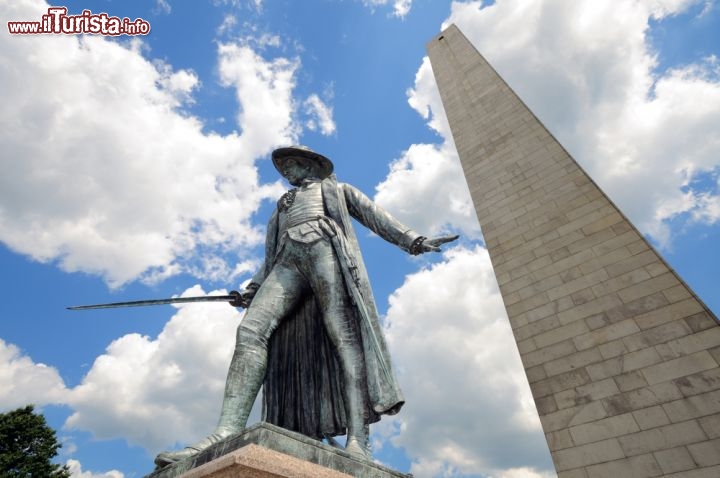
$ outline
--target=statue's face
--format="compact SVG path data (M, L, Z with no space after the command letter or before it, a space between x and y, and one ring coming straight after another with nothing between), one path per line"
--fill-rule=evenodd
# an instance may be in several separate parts
M312 168L306 162L292 158L285 160L282 169L282 174L292 186L299 186L303 180L312 177Z

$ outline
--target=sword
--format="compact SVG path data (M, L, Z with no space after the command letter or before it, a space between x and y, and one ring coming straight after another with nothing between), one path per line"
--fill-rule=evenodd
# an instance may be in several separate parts
M189 297L179 297L162 299L144 300L88 305L84 305L67 307L68 310L83 310L128 307L150 306L168 304L206 302L232 302L236 301L242 307L246 308L248 304L239 292L235 291L230 291L228 295L217 295Z

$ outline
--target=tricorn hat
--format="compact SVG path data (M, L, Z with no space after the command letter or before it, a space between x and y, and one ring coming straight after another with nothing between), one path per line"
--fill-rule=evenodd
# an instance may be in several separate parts
M282 166L287 159L299 159L313 167L319 179L324 179L331 175L334 169L332 161L320 154L315 152L306 146L297 145L287 147L279 148L272 152L272 158L274 165L281 175L283 174Z

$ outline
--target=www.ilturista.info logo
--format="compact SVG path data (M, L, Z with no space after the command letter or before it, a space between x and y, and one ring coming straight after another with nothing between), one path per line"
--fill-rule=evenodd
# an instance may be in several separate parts
M89 10L85 10L79 15L68 15L66 7L48 7L48 13L42 16L41 21L7 21L9 34L93 34L117 36L122 35L147 35L150 31L150 23L140 18L133 20L111 16L105 13L94 14Z

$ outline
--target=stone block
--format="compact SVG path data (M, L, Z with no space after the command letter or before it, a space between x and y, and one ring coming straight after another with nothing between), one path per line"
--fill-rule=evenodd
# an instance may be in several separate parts
M545 318L549 318L549 316L562 312L570 308L574 305L569 298L561 298L561 299L545 304L529 311L524 314L529 323L537 321ZM553 317L559 324L560 323L557 317Z
M697 468L697 465L688 451L686 447L682 446L666 450L659 451L654 453L655 458L664 473L666 474L679 472Z
M644 269L634 269L624 274L610 278L609 280L603 282L594 289L599 293L607 294L623 290L633 285L638 284L653 277ZM625 248L620 250L626 250Z
M666 273L671 270L663 263L658 261L657 262L653 262L649 264L644 269L649 272L651 276L655 277Z
M540 415L546 415L555 411L559 409L558 408L555 399L552 395L548 395L535 400L536 409Z
M703 350L697 353L657 364L648 366L641 371L649 384L654 384L675 379L680 377L690 375L702 371L717 367L718 365L708 351Z
M712 467L704 468L685 471L677 473L666 475L666 478L716 478L720 476L720 466L714 466Z
M643 322L639 321L645 314L662 308L668 304L666 297L660 292L656 292L632 301L623 302L616 307L606 310L606 313L611 323L618 322L625 319L634 318L638 321L638 326L641 328L650 328L650 325L642 326ZM658 325L665 322L659 322Z
M238 477L253 478L273 478L282 477L305 478L352 478L352 476L311 463L256 445L251 444L232 452L180 475L180 478L234 478Z
M695 462L701 467L708 467L720 464L720 439L713 440L707 441L700 443L692 444L687 447Z
M528 353L535 351L537 347L533 339L530 338L525 340L517 342L518 352L523 356L527 356ZM525 361L523 363L527 366L532 366Z
M576 468L578 469L563 471L559 472L557 475L558 478L589 478L584 468Z
M603 268L590 274L582 275L567 282L559 286L547 290L546 293L550 300L555 300L561 297L570 295L601 282L607 278L607 273Z
M633 370L644 369L661 361L659 354L652 347L634 352L625 354L587 367L588 374L596 381L622 374Z
M534 338L538 347L541 348L572 338L590 331L584 321L577 321L556 328L537 335Z
M526 368L526 373L529 383L533 383L547 378L547 375L542 364L534 367Z
M615 383L611 378L600 382L594 382L555 394L555 398L558 408L567 408L588 403L592 401L618 394L619 391Z
M590 332L576 337L574 340L578 350L583 350L593 348L605 343L640 332L640 330L633 319L628 319Z
M662 475L662 471L652 454L647 454L628 458L590 466L587 468L588 478L606 478L621 477L644 478L654 477Z
M590 382L590 378L585 370L581 369L554 376L534 383L534 385L531 389L533 395L536 399L547 395L556 393L583 385Z
M569 428L569 431L574 443L578 445L599 441L641 431L630 412L628 414L614 416Z
M700 442L706 440L706 435L695 420L673 424L619 437L618 440L626 456L631 456L654 452L679 446Z
M605 268L612 265L632 259L632 254L625 245L624 247L617 248L601 256L595 257L578 265L578 266L584 274L592 272L600 268ZM579 240L570 245L573 246L580 244ZM608 271L608 276L612 278L613 277Z
M545 363L545 368L547 372L548 376L556 375L580 368L590 364L596 363L602 361L603 359L598 349L594 348L580 352L574 353L552 361Z
M565 341L553 344L524 354L523 362L526 367L530 367L542 364L547 364L559 358L571 355L577 352L577 350L572 340L565 340ZM532 339L534 344L536 342Z
M695 332L699 332L699 331L714 327L718 327L718 322L708 313L703 311L703 312L685 318L684 320L691 329Z
M575 305L581 305L591 301L596 298L596 296L591 287L589 287L574 293L570 295L570 298Z
M618 293L623 302L627 302L635 300L645 296L653 294L678 285L679 282L675 274L669 272L667 273L641 282L620 291Z
M670 424L670 420L661 405L657 405L634 411L632 413L641 430L646 430Z
M513 330L516 340L520 341L541 335L545 332L550 331L559 327L560 323L556 316L547 317L534 321L520 327L515 328ZM539 348L542 348L550 344L544 344L541 346L536 343Z
M719 347L715 347L711 349L709 349L709 352L716 362L720 364L720 345Z
M532 275L527 275L511 280L508 275L507 279L500 283L500 277L497 278L502 291L504 297L506 294L510 294L514 292L518 292L523 289L534 284L535 280Z
M636 241L638 237L636 231L628 231L628 232L618 235L596 246L591 249L596 255L600 256L612 253L614 250L619 249Z
M569 427L602 419L609 416L600 402L593 402L593 403L582 405L576 407L560 410L540 417L543 427L546 432L550 432L569 428Z
M693 332L684 321L674 321L654 328L645 330L641 333L626 337L623 340L629 351L633 351L663 343L665 343L677 338L689 335Z
M617 439L612 439L596 442L567 449L559 450L554 453L554 459L557 471L561 471L624 458L624 454Z
M590 330L596 330L600 328L604 327L610 324L609 320L606 314L604 312L587 317L584 319Z
M578 393L577 389L570 389L555 394L554 398L559 410L560 409L577 406L586 404L593 400L588 396L590 395Z
M700 418L698 421L705 432L710 439L720 438L720 414L715 414L717 415L708 416Z
M616 357L623 355L628 352L627 348L622 340L616 340L609 342L605 343L598 346L601 355L604 359L608 359Z
M195 456L150 473L146 478L198 478L202 477L227 478L240 476L277 478L278 477L323 477L332 478L336 477L359 476L371 478L403 478L409 476L370 461L356 458L346 452L300 434L267 423L261 422L236 435L231 436L207 449Z
M636 322L641 329L649 329L668 322L679 319L683 319L705 311L698 301L693 298L665 306L666 304L659 305L656 309L636 317ZM668 300L663 295L661 299L657 298L659 302Z
M640 371L634 371L612 377L621 392L625 392L633 390L647 386L648 384L644 377Z
M628 392L602 399L602 401L609 415L615 415L642 409L674 400L682 398L682 395L674 384L670 383L662 383L657 385L645 387Z
M720 387L720 368L715 368L676 379L673 382L685 397L691 396L719 389Z
M693 334L684 336L675 340L668 342L668 346L679 356L688 355L703 350L705 350L720 346L720 327L714 327Z
M670 303L675 302L686 299L691 297L692 295L688 290L686 286L682 284L678 285L670 288L663 291L663 293ZM653 266L651 263L648 267L649 268Z
M600 210L609 211L608 215L604 216L582 228L583 233L589 236L603 230L609 229L614 225L623 221L624 219L620 213L607 203L606 202ZM617 235L613 232L612 237Z
M663 404L663 408L672 422L678 422L709 415L720 413L720 389L714 391L689 397Z
M646 247L644 251L634 255L629 259L606 266L606 269L610 277L614 277L619 276L633 270L645 267L649 264L655 263L658 259L657 255L653 251Z
M561 324L568 324L595 315L606 312L622 304L619 298L614 295L606 295L598 298L589 302L579 305L575 305L570 300L570 305L566 310L558 311L557 317Z
M551 451L553 451L571 447L575 445L574 444L571 436L568 430L565 429L554 432L551 432L546 435L547 440Z

